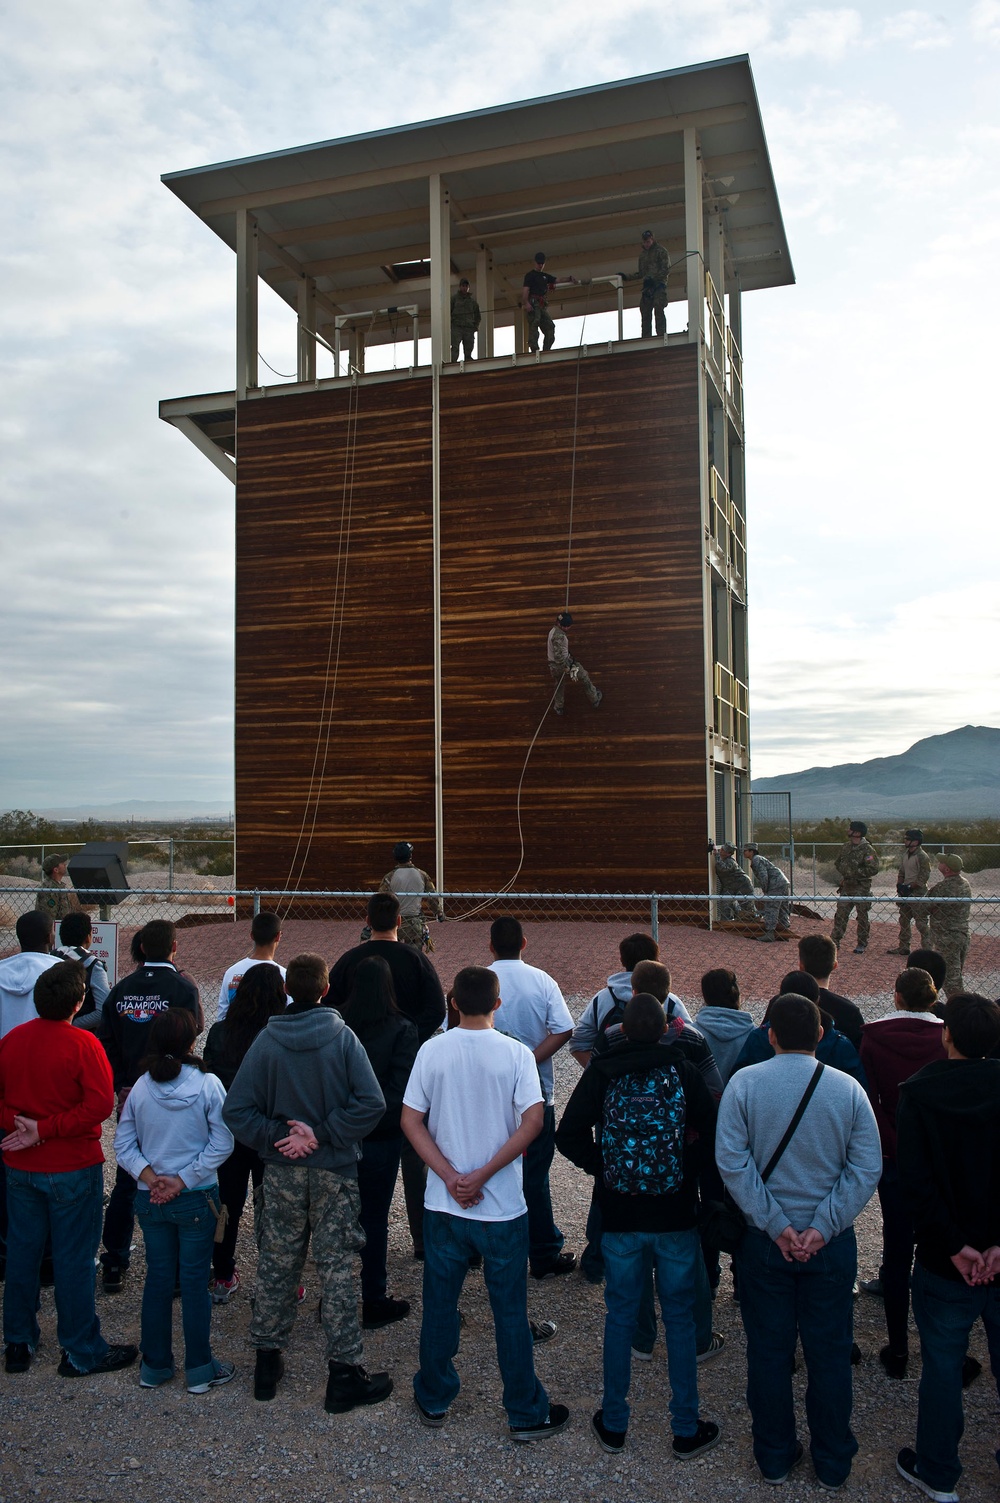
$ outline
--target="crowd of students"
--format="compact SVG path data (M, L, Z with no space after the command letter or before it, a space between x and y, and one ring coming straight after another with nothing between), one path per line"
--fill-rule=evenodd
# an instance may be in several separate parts
M893 1011L867 1025L854 1003L830 990L837 947L822 934L800 939L799 968L783 977L759 1027L744 1009L732 970L707 971L694 1017L678 996L649 934L624 937L620 966L574 1022L555 979L525 961L526 935L514 917L491 925L491 965L463 967L446 999L433 966L419 950L398 940L399 901L382 891L368 905L371 937L335 961L304 953L279 966L280 922L270 913L254 917L251 954L226 972L201 1059L194 1048L205 1021L196 987L177 967L175 926L154 920L137 934L136 968L109 990L95 987L80 915L54 954L51 916L35 912L17 921L20 954L0 963L0 1099L5 1371L27 1372L38 1344L38 1283L54 1282L61 1375L70 1379L139 1365L140 1386L154 1389L175 1378L173 1300L180 1293L184 1383L194 1395L232 1381L237 1369L211 1350L211 1311L240 1289L236 1232L252 1185L257 1262L251 1326L256 1400L277 1395L309 1252L317 1269L327 1360L326 1411L336 1414L389 1397L393 1380L363 1366L363 1332L406 1319L411 1305L388 1292L387 1246L393 1196L401 1165L413 1254L424 1263L419 1358L412 1389L419 1422L439 1429L458 1393L459 1299L468 1270L481 1266L492 1309L509 1436L524 1443L559 1433L570 1414L538 1381L532 1349L556 1328L527 1318L527 1280L567 1276L578 1266L557 1224L548 1177L557 1150L594 1180L580 1273L606 1293L602 1402L590 1424L599 1447L614 1454L627 1444L631 1364L653 1353L658 1300L666 1345L673 1455L689 1461L719 1443L720 1425L699 1411L698 1366L723 1350L711 1313L727 1252L744 1327L753 1454L765 1482L781 1484L802 1460L791 1381L799 1341L805 1362L809 1453L820 1486L842 1488L858 1446L851 1428L856 1217L877 1191L883 1220L882 1269L861 1288L884 1299L887 1342L878 1357L889 1380L907 1374L910 1286L922 1357L914 1446L898 1451L898 1474L931 1499L957 1499L963 1389L980 1371L967 1349L972 1325L983 1319L995 1377L1000 1366L1000 1005L973 993L940 998L941 957L915 951L895 981ZM127 1280L136 1215L146 1255L139 1345L107 1341L96 1315L94 1265L100 1242L102 1288L113 1295ZM551 1060L566 1044L582 1072L557 1124ZM102 1126L117 1109L115 1185L105 1210Z

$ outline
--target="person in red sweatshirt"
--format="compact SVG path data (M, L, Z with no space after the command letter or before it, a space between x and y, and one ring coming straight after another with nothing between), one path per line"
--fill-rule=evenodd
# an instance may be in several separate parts
M883 1219L883 1250L879 1281L884 1302L888 1344L881 1349L878 1357L889 1378L904 1379L908 1362L908 1323L910 1299L910 1276L914 1253L914 1229L911 1215L903 1200L897 1165L896 1120L900 1086L928 1064L945 1058L942 1021L932 1012L938 992L928 972L910 967L896 977L894 997L895 1011L889 1016L866 1024L861 1037L860 1055L867 1078L869 1095L879 1129L883 1156L883 1171L877 1188Z
M114 1110L113 1074L104 1050L94 1035L71 1025L86 996L84 965L66 960L44 971L35 982L34 1005L38 1017L13 1029L0 1042L0 1147L6 1169L9 1213L8 1254L3 1310L6 1372L26 1372L40 1337L37 1315L39 1272L46 1237L52 1237L58 1339L63 1351L58 1373L65 1378L114 1371L134 1363L139 1353L135 1345L108 1345L95 1312L95 1258L100 1239L103 1202L102 1124Z

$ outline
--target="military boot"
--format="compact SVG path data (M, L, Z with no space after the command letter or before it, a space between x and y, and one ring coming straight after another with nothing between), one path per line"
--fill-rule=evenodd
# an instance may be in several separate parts
M281 1349L257 1349L254 1379L254 1399L261 1401L268 1401L274 1399L278 1383L283 1376L285 1371Z
M345 1413L358 1406L378 1403L388 1398L393 1389L393 1382L386 1372L369 1375L363 1366L329 1360L329 1373L324 1406L326 1413Z

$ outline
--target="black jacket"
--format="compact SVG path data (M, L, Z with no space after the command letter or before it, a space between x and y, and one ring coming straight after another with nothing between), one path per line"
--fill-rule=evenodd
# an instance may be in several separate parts
M861 1037L864 1025L864 1018L858 1006L853 1001L820 986L818 1004L821 1010L827 1012L833 1020L835 1027L850 1040L856 1050L860 1050Z
M373 1032L357 1035L366 1053L384 1097L386 1106L385 1114L379 1123L367 1135L366 1140L374 1141L396 1137L400 1132L400 1121L403 1098L419 1045L416 1028L410 1020L400 1015L389 1018Z
M113 1069L115 1088L132 1087L141 1073L140 1064L147 1050L149 1029L154 1017L172 1007L184 1008L192 1012L197 1020L199 1013L199 993L194 983L168 962L148 964L128 974L114 986L105 1001L99 1035Z
M913 1216L918 1261L930 1272L959 1283L962 1278L949 1259L966 1244L980 1251L1000 1243L1000 1060L977 1061L943 1060L928 1065L901 1085L897 1118L897 1164L904 1195Z
M676 1044L633 1044L626 1040L605 1055L591 1059L568 1102L556 1133L556 1146L561 1153L595 1179L595 1194L601 1209L604 1229L610 1232L691 1230L698 1220L698 1173L701 1156L714 1157L716 1105L699 1069L684 1056ZM604 1101L610 1082L622 1075L676 1066L685 1096L686 1145L681 1189L666 1195L624 1195L608 1189L604 1184L602 1156L593 1131L602 1121Z
M341 956L330 971L330 988L324 1003L341 1011L349 995L357 965L366 958L379 957L386 960L392 973L397 1003L401 1012L415 1024L420 1043L425 1042L441 1025L445 1015L444 993L435 968L422 952L412 946L395 941L372 941L356 946Z

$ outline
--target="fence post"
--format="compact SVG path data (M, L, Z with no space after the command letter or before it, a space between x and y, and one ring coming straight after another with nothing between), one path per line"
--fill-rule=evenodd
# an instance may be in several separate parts
M650 912L651 934L653 939L658 942L658 897L656 893L652 893L650 901Z
M812 849L812 886L813 896L815 897L817 893L817 875L816 852L816 846L813 842Z
M260 890L254 890L253 897L253 916L256 917L260 912Z
M168 886L170 891L174 891L174 838L170 836L169 843L169 873Z

